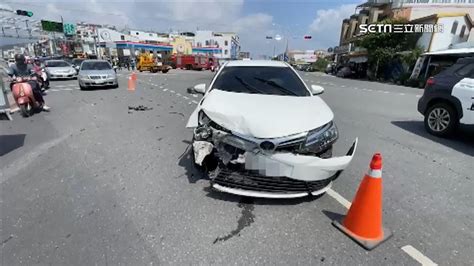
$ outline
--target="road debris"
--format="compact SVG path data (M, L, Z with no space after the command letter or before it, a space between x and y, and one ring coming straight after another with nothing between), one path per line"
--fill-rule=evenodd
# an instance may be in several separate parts
M143 105L140 105L135 107L133 106L128 106L128 110L142 111L146 111L154 109L152 107L148 107Z

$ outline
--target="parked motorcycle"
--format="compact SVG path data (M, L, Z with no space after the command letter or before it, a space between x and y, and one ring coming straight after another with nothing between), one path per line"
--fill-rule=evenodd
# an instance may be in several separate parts
M40 108L41 106L35 99L32 87L26 81L32 80L36 80L35 76L31 77L18 77L12 80L12 94L15 101L18 106L23 117L27 117L32 115L34 111Z

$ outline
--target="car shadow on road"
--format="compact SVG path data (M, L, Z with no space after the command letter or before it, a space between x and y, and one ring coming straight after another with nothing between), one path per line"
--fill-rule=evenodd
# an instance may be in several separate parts
M461 125L457 132L452 136L448 138L443 138L431 135L425 130L423 121L391 121L392 124L417 135L431 140L446 146L467 155L474 156L474 138L471 136L474 136L474 127L470 126Z
M186 141L182 141L188 144L188 145L184 151L179 157L178 165L182 167L185 171L184 175L188 178L189 183L193 184L202 179L208 179L206 175L201 171L195 167L193 160L192 152L192 146L191 142Z
M2 156L23 146L24 144L25 136L27 135L23 134L16 134L14 135L0 135L0 156Z

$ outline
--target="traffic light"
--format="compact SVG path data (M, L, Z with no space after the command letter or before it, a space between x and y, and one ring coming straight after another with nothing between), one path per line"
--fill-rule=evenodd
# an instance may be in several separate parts
M31 17L33 16L33 12L29 11L21 10L16 10L16 14L18 15Z
M312 39L312 36L308 35L305 35L304 38L306 40Z

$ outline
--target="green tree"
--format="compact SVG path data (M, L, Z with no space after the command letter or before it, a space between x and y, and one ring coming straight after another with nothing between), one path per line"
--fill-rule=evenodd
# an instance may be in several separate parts
M324 72L326 68L329 63L329 61L327 59L323 58L319 58L314 64L313 62L313 67L318 71L322 71Z
M403 33L384 32L380 33L369 33L361 37L355 44L358 46L366 48L368 52L368 62L371 69L375 71L376 75L382 71L384 66L392 60L401 52L406 51L412 51L414 53L402 56L411 64L414 63L419 55L421 50L416 48L416 43L421 35L418 33ZM409 22L404 19L385 19L378 24L406 24Z

